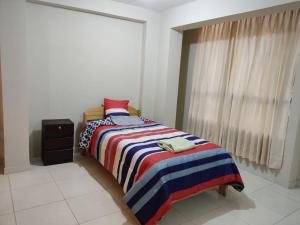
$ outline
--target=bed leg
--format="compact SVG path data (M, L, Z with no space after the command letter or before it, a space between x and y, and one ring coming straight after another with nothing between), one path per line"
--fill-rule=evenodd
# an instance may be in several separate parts
M223 196L226 196L227 191L228 187L227 185L220 185L218 189L219 194Z

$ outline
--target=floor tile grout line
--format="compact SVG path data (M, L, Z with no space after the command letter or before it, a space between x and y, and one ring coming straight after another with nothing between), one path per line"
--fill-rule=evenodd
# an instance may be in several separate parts
M68 202L65 197L62 191L56 181L51 173L49 172L50 175L54 181L55 184L62 196L64 200L63 200L66 204L72 214L78 225L80 225L80 224L76 216L75 215L75 214L68 203Z
M13 199L12 191L11 187L12 188L10 177L10 175L8 175L9 189L11 200L13 208L13 212L15 224L17 225L16 213Z
M245 220L242 218L239 219L244 223L248 225L252 225L250 224ZM226 206L221 206L221 207L224 211L225 209L226 215L228 212L226 210L227 210L229 209L224 207ZM229 212L236 210L234 209L230 209L230 211Z
M98 190L89 191L88 193L81 194L74 196L68 197L64 197L64 199L68 201L69 200L71 200L78 197L82 197L89 194L101 191L103 191L103 190L99 188Z
M65 199L64 201L72 214L76 221L78 225L80 225L80 224L77 218L70 205L69 206L69 202Z
M82 196L82 195L75 196L70 198L65 198L65 197L62 192L59 186L56 182L56 181L52 176L50 173L49 174L53 180L50 182L38 184L39 185L43 185L47 184L54 183L56 187L60 193L63 199L59 200L52 201L47 203L36 205L31 207L18 210L17 210L14 208L13 211L15 212L19 212L29 210L35 208L37 208L43 206L49 205L53 203L64 202L64 200L67 204L67 199L69 199L77 197ZM13 189L11 190L10 188L10 192L12 203L13 201L13 199L11 191L22 189L24 188L22 186L22 188ZM33 185L24 187L25 188L28 188L33 186L35 185ZM13 202L13 207L14 207L14 203ZM84 193L83 195L85 195ZM8 212L7 214L9 214Z
M259 188L256 190L248 194L252 194L261 190L269 187L273 185L277 185L275 183L268 180L262 177L259 177L260 178L264 180L267 180L265 181L269 183L263 186L264 187ZM275 192L279 194L283 197L287 199L295 200L294 201L296 200L292 199L291 198L290 196L286 196L283 194L277 191ZM289 214L291 214L295 213L298 209L294 210L294 211ZM246 221L242 221L246 224L248 224L248 222ZM256 177L257 177L255 174L250 174L252 175ZM281 221L284 217L281 219L280 219ZM180 212L179 214L181 214Z
M13 214L13 212L4 212L6 213L2 213L1 212L0 217L2 216L5 216L11 214Z
M194 223L193 220L194 219L191 219L187 218L184 214L180 212L181 211L173 207L173 211L174 210L179 214L186 219L188 220L185 222L190 222ZM224 210L222 209L224 208L220 205L218 205L218 207L211 209L205 212L208 213L215 210L220 209ZM166 213L165 217L167 215ZM178 203L181 201L177 202ZM174 204L173 205L174 207Z
M121 212L122 212L121 208L120 210L106 214L103 215L89 220L81 222L81 224L83 223L87 223L101 218L104 217L114 214ZM78 223L79 225L80 225L80 223Z
M54 179L52 178L50 173L49 172L50 178L51 176L52 181L37 184L24 187L21 187L12 189L10 179L9 177L9 182L11 195L11 199L13 203L13 207L14 213L20 212L43 206L45 206L54 203L62 202L64 199L52 201L47 203L35 205L31 207L20 209L16 210L14 201L13 200L13 196L12 192L15 191L19 191L17 190L23 189L30 188L36 185L40 186L50 184L52 183L55 184L56 189L57 187L57 186ZM64 196L61 193L62 197ZM58 191L60 192L59 188Z
M25 189L39 186L46 185L52 183L54 183L54 181L50 181L48 182L35 184L21 187L15 188L11 188L12 191L17 191L21 189Z
M268 184L264 185L264 187L267 186L277 184L273 182L275 181L271 181L267 179L266 179L263 177L257 176L259 175L252 174L248 172L246 173L249 173L251 176L255 177L256 180L257 178L267 183ZM243 180L243 176L241 172L241 176Z
M53 178L54 182L61 193L64 199L64 200L66 203L72 214L76 220L78 224L79 225L80 225L80 224L71 207L69 204L68 200L72 199L93 193L100 191L103 191L103 189L100 189L95 191L91 191L91 192L79 195L68 198L65 197L62 191L56 181L56 180L50 172L49 172L51 177ZM102 217L107 216L112 214L117 213L122 211L122 208L121 210L118 206L119 210L111 213L106 214L102 216L95 218L94 219L83 222L84 223L101 218Z
M295 213L295 212L300 211L300 207L296 209L291 212L279 220L272 225L275 225L279 223L285 219L286 218L290 216Z
M42 204L37 205L30 207L22 209L17 210L14 212L20 212L33 209L35 208L39 208L40 207L49 205L55 203L63 202L64 201L62 198L61 200L57 200L49 202Z
M296 209L300 209L300 201L296 200L295 200L289 196L287 196L278 191L274 190L273 192L274 192L280 196L285 199L287 199L299 205L299 208ZM254 194L259 191L263 191L262 190L271 186L275 184L270 184L257 190L253 192L249 193L250 196Z
M11 189L12 191L24 188L28 188L39 185L48 184L54 182L54 180L51 175L49 171L47 171L47 174L50 176L51 180L52 181L41 182L43 183L32 184L27 186L23 186L15 188L12 187L12 185L11 185ZM26 172L33 171L31 170L27 170L29 171L24 171Z
M264 206L261 202L256 202L255 200L255 204L257 204L263 207L271 212L280 216L281 218L272 225L274 225L279 221L283 220L286 216L287 216L289 215L284 216L279 214L268 207ZM244 217L241 217L240 219L240 220L246 224L250 225L249 222L242 218ZM224 210L228 209L224 207L226 206L221 206ZM300 209L300 208L298 208L291 213L293 213L298 210ZM249 192L248 195L246 194L248 193L245 193L248 197L250 194ZM262 188L260 188L260 190L266 187L266 186ZM267 186L271 185L273 184L270 184ZM233 208L231 211L234 210ZM252 194L253 193L255 192L250 193ZM284 195L283 197L285 198ZM240 209L235 209L238 210Z
M258 177L261 179L262 179L270 183L274 183L274 180L271 180L270 178L270 180L262 176L257 175L254 173L253 173L250 171L244 169L242 172L239 173L244 173L245 172L253 176ZM238 169L240 170L239 167Z
M250 195L262 190L274 184L268 184L264 186L257 189L256 190L249 193L248 194ZM244 192L245 194L247 193L245 192Z
M281 195L282 197L286 197L285 198L290 200L298 204L300 208L300 200L296 200L294 199L290 196L286 196L283 194L279 192L275 192Z
M65 201L68 206L69 210L70 209L78 224L80 224L71 207L69 204L68 200L70 200L78 197L82 197L86 195L100 191L104 191L102 189L98 189L100 190L93 191L83 194L78 195L68 198L66 198L63 194L63 192L62 194ZM102 216L95 218L91 220L85 221L84 223L106 216L122 211L119 207L119 210L108 214L106 214ZM56 184L61 192L62 192L60 188L58 184Z
M255 200L255 203L260 205L274 213L275 213L282 217L283 218L281 218L277 221L274 223L273 224L273 225L277 224L283 220L287 217L298 211L300 211L300 203L298 207L286 215L283 216L269 208L269 207L264 206L261 202L258 201L257 203ZM294 200L295 199L292 199L288 197L277 191L273 191L275 192L283 198L290 200L292 200L298 204L299 202ZM274 185L274 183L270 184L255 191L248 194L250 195L256 192L268 187L272 185ZM245 222L247 221L244 221L242 218L243 222Z
M69 178L61 179L55 179L54 177L55 182L67 182L72 180L81 179L81 180L84 179L91 179L91 181L94 181L98 183L93 177L88 177L86 176L88 175L90 176L90 174L81 174L80 176L74 176Z
M17 224L16 216L16 212L27 210L38 207L58 202L65 202L72 213L78 225L80 221L78 221L69 204L68 200L86 195L90 194L91 193L99 191L100 190L92 191L84 194L78 195L68 198L66 198L62 192L62 191L57 183L60 180L56 180L51 172L47 169L48 173L51 177L53 181L46 183L42 183L38 185L42 185L47 184L53 182L58 189L62 196L63 200L56 201L44 204L38 205L33 207L20 210L16 211L15 206L13 199L13 192L14 190L18 190L20 188L14 189L12 189L11 180L9 176L8 177L9 185L9 189L7 192L9 191L11 198L15 223ZM288 217L300 210L300 206L296 208L289 213L281 218L277 221L273 223L274 225L279 223ZM293 200L293 201L298 203L299 202L295 200L289 195L284 193L277 190L275 190L271 191L281 196L282 198L287 199ZM271 187L272 185L276 185L277 184L273 182L269 182L269 184L259 188L256 190L252 192L247 194L248 196L253 194L264 189ZM96 218L94 219L83 222L84 223L104 217L113 214L117 213L121 211L122 213L122 208L118 207L119 209L118 211L112 212ZM95 179L97 183L99 183L97 178L93 178L90 174L91 178ZM267 207L264 207L271 211L275 213L274 211ZM248 222L243 220L241 221L248 225ZM253 174L252 175L262 179L265 179L260 177ZM189 222L193 223L192 219L185 222ZM28 187L23 187L25 188L32 187L30 186L26 186ZM178 210L175 211L178 211L180 215L181 214ZM11 214L9 213L8 213L4 215ZM102 191L103 191L103 189L99 189ZM220 208L224 209L223 207ZM102 186L101 183L100 186Z
M253 174L249 172L247 173L249 173L253 176L257 177L266 181L270 183L271 184L268 184L254 191L249 193L250 195L262 190L263 189L270 187L274 185L278 185L280 188L281 186L276 183L273 181L271 181L257 175ZM280 196L288 199L300 204L300 200L296 200L294 199L288 194L285 195L283 194L279 191L274 190L274 192L275 192L280 195Z
M247 172L253 176L258 177L264 180L271 183L265 186L258 189L248 194L250 195L262 190L268 187L270 187L274 185L279 185L272 181L268 180L263 177L257 176L257 175L250 172L246 171ZM299 207L288 214L284 216L280 219L274 223L272 224L275 225L279 223L289 216L300 210L300 207ZM297 203L300 203L299 201L295 200L291 197L288 194L287 196L278 191L274 190L274 191L282 197L293 201ZM267 209L275 213L274 211L268 208ZM279 215L278 212L277 214ZM244 219L243 221L245 222ZM261 204L260 202L259 204Z
M104 184L99 183L101 182L100 178L98 181L98 178L94 178L94 176L93 179L95 179L96 182L101 186L101 190L107 191L110 192L108 191L111 187L109 185L104 183ZM124 193L122 193L123 195L124 197Z
M98 185L100 185L99 189L91 191L90 191L87 193L81 194L74 196L68 197L64 196L64 194L58 183L58 182L62 182L66 180L56 180L53 176L54 182L62 194L64 199L67 200L73 199L74 198L79 197L92 193L100 191L104 191L105 190L98 182L95 178L91 177L88 178L91 178L93 182L94 182ZM81 177L72 177L75 179L79 179ZM71 177L70 179L66 179L67 181L72 179ZM90 174L86 174L89 175L90 177ZM51 176L53 175L51 174L50 174Z
M250 225L252 225L242 217L239 219L245 223L245 224ZM273 210L267 209L269 210L273 213L275 214L275 212L271 211ZM276 214L280 215L277 213L276 213Z
M102 186L98 188L97 186L97 190L90 191L87 193L76 195L77 196L72 196L68 197L64 196L64 194L58 183L58 182L62 182L62 180L55 180L55 182L54 182L57 186L63 195L63 196L66 200L82 196L90 193L99 191L103 191L103 187ZM98 185L99 183L95 181ZM79 178L78 176L76 179ZM70 180L69 178L67 181Z
M273 191L275 192L281 195L281 196L293 201L299 204L300 206L300 200L296 200L291 196L288 194L284 195L286 194L282 194L282 192L275 190ZM276 185L278 184L274 184L272 185ZM289 188L288 190L290 190Z

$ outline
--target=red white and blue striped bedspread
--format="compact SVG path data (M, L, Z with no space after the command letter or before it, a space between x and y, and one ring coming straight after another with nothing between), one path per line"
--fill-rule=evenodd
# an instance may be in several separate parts
M238 170L231 156L224 149L217 145L195 136L184 132L169 128L160 124L154 123L147 123L143 125L133 126L100 126L92 132L92 136L89 146L90 154L102 164L115 178L122 187L125 193L124 200L129 207L137 217L141 224L155 224L171 207L174 201L185 198L191 195L222 184L229 184L239 191L243 189L243 183ZM175 154L164 150L157 145L157 141L174 137L183 137L195 143L197 146L190 150Z

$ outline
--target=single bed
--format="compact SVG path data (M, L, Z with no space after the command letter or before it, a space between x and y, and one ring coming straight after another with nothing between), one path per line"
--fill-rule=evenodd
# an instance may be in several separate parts
M80 147L83 151L87 152L99 162L105 168L111 173L121 186L124 192L124 201L135 215L141 224L156 224L167 212L171 207L174 202L194 195L207 190L218 187L220 194L225 195L226 191L227 185L232 185L237 191L242 191L244 187L241 177L235 163L230 155L226 150L215 144L187 133L170 128L156 122L146 120L143 125L118 126L112 124L108 121L102 120L104 116L104 111L103 107L97 107L87 110L83 115L85 127L81 134ZM160 140L174 137L182 137L195 143L194 149L174 154L161 148L156 144ZM129 106L128 110L131 116L141 116L141 111Z

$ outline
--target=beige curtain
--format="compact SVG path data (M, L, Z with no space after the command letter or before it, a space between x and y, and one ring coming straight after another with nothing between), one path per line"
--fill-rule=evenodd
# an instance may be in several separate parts
M210 140L218 143L237 156L248 159L253 162L266 165L271 168L277 169L281 168L290 104L295 73L294 69L299 47L300 19L300 10L292 10L265 16L245 19L233 22L227 22L220 24L201 28L193 73L192 91L188 117L188 131Z
M205 138L215 142L219 142L220 135L224 96L226 89L226 85L228 82L228 65L227 61L231 51L231 31L233 28L233 23L229 22L200 28L198 35L198 43L195 57L195 61L193 71L191 97L188 118L188 130Z

